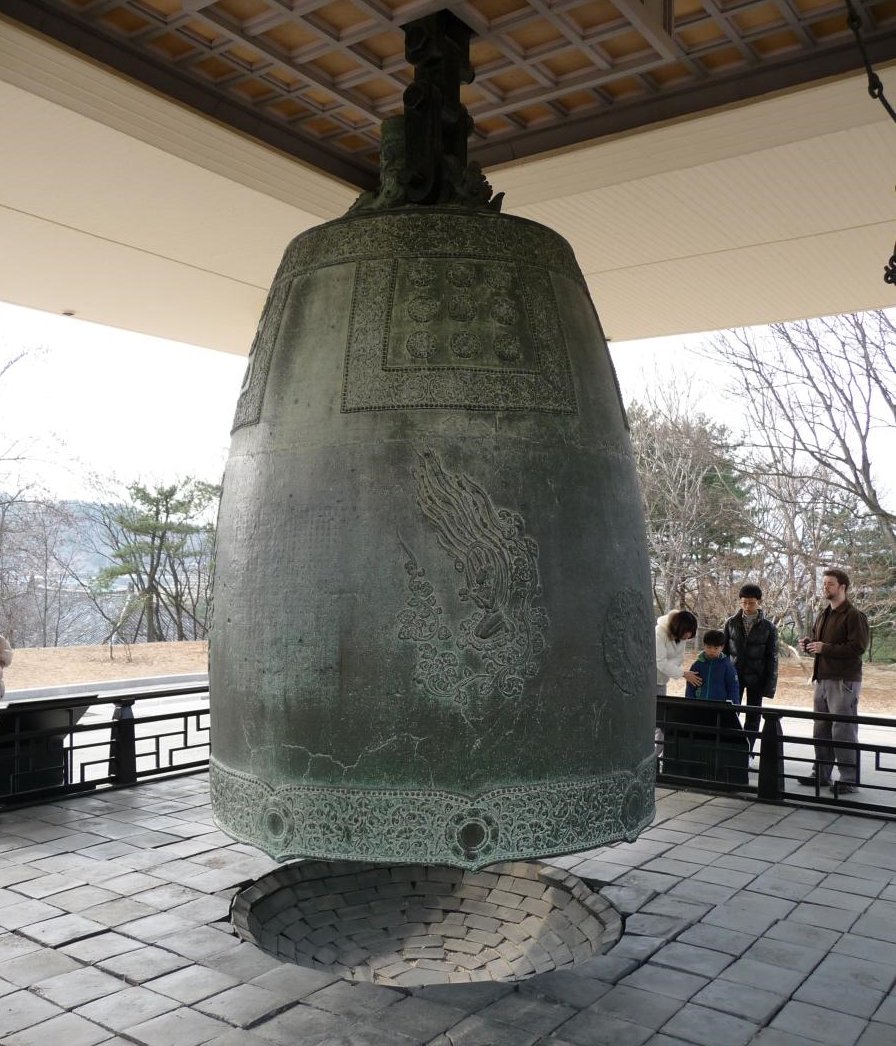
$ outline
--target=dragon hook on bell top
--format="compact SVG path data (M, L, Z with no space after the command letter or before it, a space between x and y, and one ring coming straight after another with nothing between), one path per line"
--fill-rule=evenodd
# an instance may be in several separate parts
M382 125L379 186L360 195L350 212L367 212L405 206L454 206L499 212L504 193L494 194L477 161L467 160L467 141L473 122L460 98L460 84L473 82L474 74L469 58L469 41L473 31L450 12L444 10L405 24L405 55L414 70L414 79L404 92L404 114L386 119Z

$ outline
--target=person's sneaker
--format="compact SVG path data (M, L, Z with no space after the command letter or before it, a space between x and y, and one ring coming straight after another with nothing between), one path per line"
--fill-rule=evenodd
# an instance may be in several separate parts
M798 784L810 787L814 787L816 784L816 778L813 776L801 776L797 778ZM821 787L830 787L832 782L828 779L820 782Z
M857 791L857 787L852 784L839 781L835 783L831 783L829 786L837 795L850 794Z

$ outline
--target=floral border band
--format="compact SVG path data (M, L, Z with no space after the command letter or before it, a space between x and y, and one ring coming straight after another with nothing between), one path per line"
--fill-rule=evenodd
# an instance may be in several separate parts
M209 765L213 815L220 828L240 841L253 844L280 862L301 857L401 863L429 863L476 869L501 861L535 858L581 851L622 840L633 841L654 816L655 757L652 753L634 771L616 770L602 775L567 781L549 781L497 789L473 796L443 790L328 787L293 783L275 788L251 774L226 767L213 757Z

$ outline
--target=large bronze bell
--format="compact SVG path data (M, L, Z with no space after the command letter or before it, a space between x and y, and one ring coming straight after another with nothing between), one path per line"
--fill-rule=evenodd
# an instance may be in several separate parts
M570 852L637 835L653 815L653 631L643 519L625 416L603 333L567 241L543 226L499 213L490 188L465 155L467 116L455 95L467 68L465 27L444 14L415 23L407 45L417 76L406 97L406 118L385 128L381 190L363 197L346 217L306 232L289 245L266 302L238 404L219 520L211 646L212 790L215 819L224 830L282 860L299 856L481 867L492 862Z

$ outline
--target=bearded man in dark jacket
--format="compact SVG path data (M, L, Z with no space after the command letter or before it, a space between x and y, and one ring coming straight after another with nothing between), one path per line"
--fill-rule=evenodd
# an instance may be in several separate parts
M862 657L869 644L870 634L867 617L848 600L850 579L844 570L831 567L824 571L822 580L823 594L829 605L816 618L811 635L801 638L800 645L805 653L813 655L813 711L845 717L856 717L862 682ZM797 778L800 784L811 786L828 785L836 796L854 792L858 784L858 724L841 719L831 720L816 719L813 730L816 760L812 775ZM832 772L835 761L839 771L839 781L832 781Z
M750 710L746 713L744 728L750 743L751 754L759 733L760 709L764 698L773 699L776 691L778 670L778 638L776 626L765 617L761 607L762 589L756 584L744 584L739 591L740 610L726 621L724 627L725 651L735 663L741 689L741 700L746 693L746 704Z

